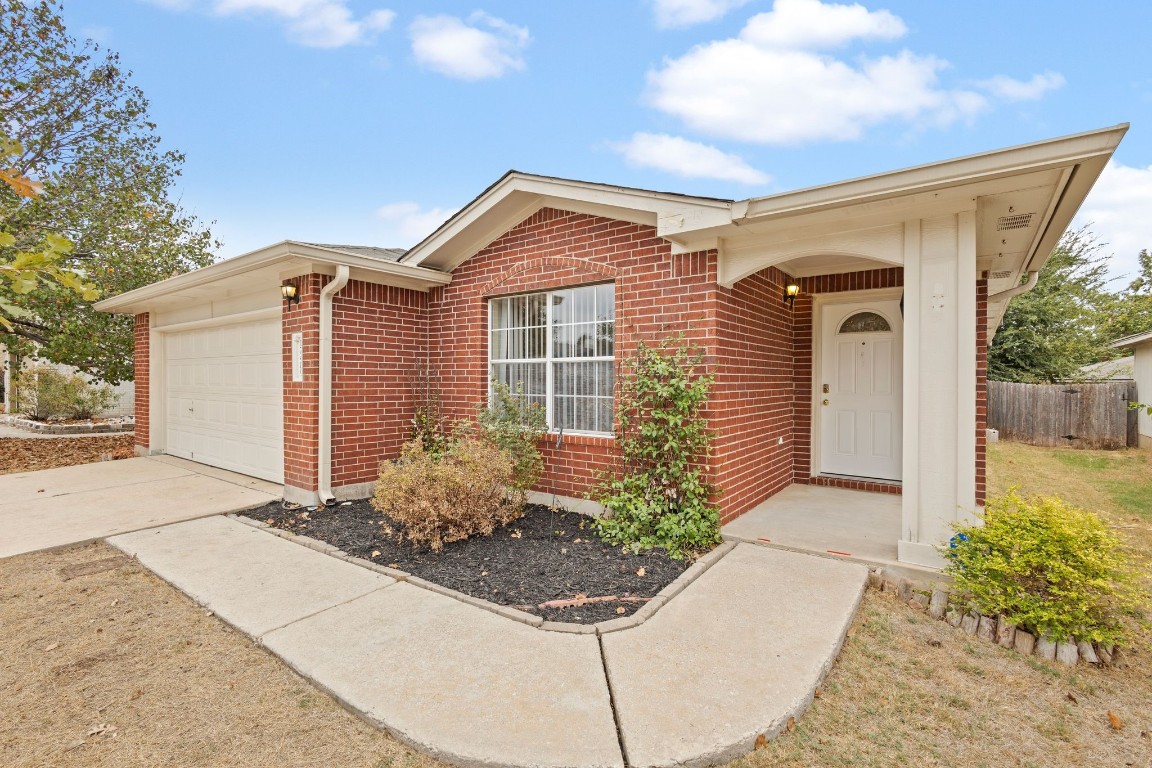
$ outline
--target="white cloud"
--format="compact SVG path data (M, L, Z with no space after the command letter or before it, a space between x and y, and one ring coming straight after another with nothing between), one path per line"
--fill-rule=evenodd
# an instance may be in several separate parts
M1047 92L1060 88L1065 84L1065 79L1061 74L1049 71L1044 73L1034 75L1029 81L1023 81L1001 75L982 81L976 84L994 95L1006 101L1026 101L1039 99Z
M377 33L389 29L395 17L395 12L385 9L374 10L357 19L348 6L348 0L220 0L198 3L194 0L147 0L155 5L177 11L189 10L197 6L210 8L216 15L227 16L246 14L272 16L285 24L288 37L295 42L309 47L330 48L367 42Z
M396 239L387 243L389 246L406 247L413 245L429 235L455 213L459 209L447 208L435 208L425 209L415 202L405 201L386 204L377 209L376 217L390 224L383 236Z
M736 37L701 44L648 73L646 99L653 107L681 119L690 129L715 137L771 144L798 144L826 140L844 141L858 138L870 127L897 120L914 125L942 125L973 117L991 106L990 96L971 88L948 88L940 84L940 75L950 65L937 57L905 51L879 56L835 56L826 50L869 41L895 41L908 31L902 19L885 10L871 11L860 5L823 3L818 0L776 0L773 10L752 16ZM983 82L983 88L999 99L1035 98L1063 82L1057 73L1045 73L1025 82L1002 77Z
M1125 275L1131 279L1138 271L1138 252L1152 248L1152 165L1143 168L1127 166L1111 161L1105 169L1076 217L1076 226L1087 224L1113 256L1109 272L1115 277Z
M653 0L653 8L655 13L657 26L664 28L679 28L714 20L721 17L731 10L747 4L751 0Z
M627 163L635 167L653 168L689 178L711 178L752 185L766 185L772 177L750 166L739 156L723 152L715 147L664 134L641 133L635 134L626 142L615 143L609 146L622 155Z
M464 80L476 80L499 77L511 70L521 70L526 65L521 54L531 39L527 28L514 25L477 10L466 20L446 15L417 17L409 27L413 53L418 62L443 75Z
M857 39L871 39L890 40L902 37L908 31L902 20L887 10L870 11L861 5L824 4L818 0L776 0L772 11L753 16L739 36L748 42L760 46L794 49L814 49L840 46Z

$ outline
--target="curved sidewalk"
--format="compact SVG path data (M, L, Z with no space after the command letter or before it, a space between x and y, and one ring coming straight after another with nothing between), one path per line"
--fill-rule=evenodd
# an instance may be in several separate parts
M700 766L717 764L751 751L758 735L774 736L805 709L837 653L864 591L867 571L863 566L745 544L738 545L640 626L602 635L549 632L345 562L228 518L213 517L117 536L111 543L268 648L289 665L365 717L435 757L466 766Z

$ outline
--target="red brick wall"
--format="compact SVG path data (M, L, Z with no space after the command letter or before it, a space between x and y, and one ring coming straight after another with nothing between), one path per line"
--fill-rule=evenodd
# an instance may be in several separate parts
M333 298L332 488L375 481L382 460L396 457L409 432L415 409L413 377L427 356L427 295L420 291L368 283L352 280Z
M976 292L977 309L976 316L976 478L975 502L978 506L984 504L986 497L987 404L988 298L988 279L982 278L977 281Z
M795 443L794 482L806 484L811 482L812 460L811 453L813 348L813 298L814 294L896 287L903 286L903 267L891 268L802 278L799 282L800 293L795 302L794 432L793 437Z
M319 357L319 293L323 284L332 278L316 274L310 274L296 278L300 299L299 303L285 304L282 313L283 355L284 463L284 481L286 485L305 490L316 490L318 477L317 456ZM291 337L294 332L303 333L303 382L293 382Z
M774 267L742 279L731 289L720 288L717 303L716 378L709 415L714 436L712 463L714 483L723 490L718 500L723 522L728 522L791 483L793 472L793 313L781 300L789 277Z
M134 414L135 418L134 439L135 445L145 449L150 447L150 313L136 314L134 320Z
M703 343L715 336L716 252L672 256L669 242L657 237L653 227L600 217L544 208L508 231L455 270L451 285L432 290L429 301L430 360L440 382L446 415L466 418L486 399L488 386L487 339L487 299L492 296L611 281L615 283L617 372L641 339L654 341L682 331L689 340ZM612 439L566 434L561 447L556 449L554 436L542 443L546 469L536 489L579 498L594 478L595 470L607 467L615 456ZM713 357L715 347L705 347L706 356Z

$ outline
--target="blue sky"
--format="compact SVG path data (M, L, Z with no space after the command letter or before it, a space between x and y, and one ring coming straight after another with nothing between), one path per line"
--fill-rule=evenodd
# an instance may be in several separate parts
M232 256L285 239L395 246L411 246L509 169L738 200L1128 122L1133 127L1081 213L1113 253L1113 274L1131 273L1140 248L1152 248L1152 75L1144 51L1152 24L1152 4L1125 1L869 2L858 4L797 0L587 0L572 2L319 0L67 0L63 14L70 31L117 51L149 98L161 136L188 156L178 193L184 207L209 223L224 243L220 256Z

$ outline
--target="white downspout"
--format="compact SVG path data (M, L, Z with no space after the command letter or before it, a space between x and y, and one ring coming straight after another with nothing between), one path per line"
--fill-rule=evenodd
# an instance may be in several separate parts
M332 415L332 303L334 295L344 288L349 279L349 267L345 265L338 265L335 277L320 292L319 338L319 409L317 494L322 505L333 501L335 497L331 489L331 437Z
M1016 296L1031 290L1037 285L1039 273L1038 271L1032 271L1028 273L1028 279L1026 283L1022 285L999 292L988 297L988 302L990 303L1003 300L1007 301Z

